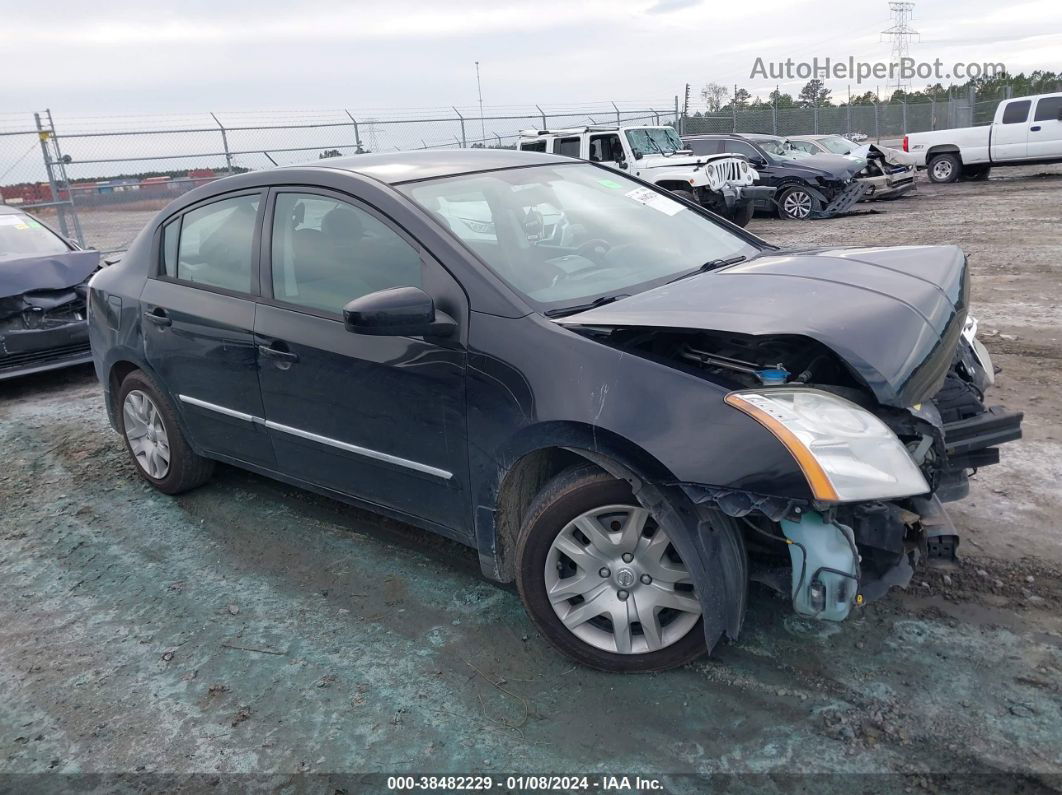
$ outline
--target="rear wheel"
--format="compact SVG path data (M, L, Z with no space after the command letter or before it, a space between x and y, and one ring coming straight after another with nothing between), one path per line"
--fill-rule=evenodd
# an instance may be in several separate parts
M196 454L187 443L178 424L175 411L171 403L151 377L142 371L137 370L128 374L122 382L117 397L119 429L123 436L128 451L140 475L159 490L169 494L177 494L202 484L212 475L214 462Z
M581 467L561 474L547 485L533 503L523 525L517 547L517 587L533 622L556 648L582 664L602 670L629 672L658 671L682 665L703 654L706 648L700 606L689 571L677 553L667 533L634 498L628 484L592 467Z
M782 190L777 197L777 211L779 218L793 220L806 220L810 217L815 205L815 199L809 191L800 186L792 186Z
M927 174L930 181L939 184L955 182L959 178L962 166L958 156L951 154L940 154L932 157L927 164Z

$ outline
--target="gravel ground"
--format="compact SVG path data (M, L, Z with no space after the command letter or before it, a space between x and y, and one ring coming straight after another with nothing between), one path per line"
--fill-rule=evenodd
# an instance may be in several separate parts
M462 547L250 474L223 467L211 484L175 499L153 492L136 477L105 417L99 389L87 367L0 385L0 505L0 773L268 773L283 777L305 772L638 772L653 774L909 773L915 779L851 779L846 786L943 791L1022 787L1028 792L1053 789L1062 782L1062 489L1061 315L1056 299L1062 249L1062 169L1007 170L985 183L920 187L912 198L866 207L870 213L804 224L756 218L749 228L773 242L792 244L957 243L971 255L975 313L1002 374L993 397L1026 413L1026 439L1005 447L1002 463L977 474L970 499L950 510L963 536L959 566L918 572L913 583L839 625L799 620L785 601L754 587L743 638L683 670L657 675L617 677L574 667L551 650L530 626L514 593L482 580L474 555ZM754 788L775 792L796 786L791 780L764 777ZM670 791L700 791L698 784L675 779Z

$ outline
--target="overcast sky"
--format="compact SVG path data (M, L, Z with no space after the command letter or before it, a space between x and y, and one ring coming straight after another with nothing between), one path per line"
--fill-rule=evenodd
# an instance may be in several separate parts
M289 0L182 0L163 4L142 0L5 2L0 30L0 45L7 76L0 91L0 111L22 111L50 107L66 114L89 113L328 108L380 109L473 106L477 102L474 61L481 61L484 104L490 106L573 103L604 100L669 102L688 80L696 89L711 80L765 94L772 86L748 78L756 58L810 60L813 56L888 61L890 48L878 36L890 23L886 0L762 0L721 3L702 0L468 0L464 2ZM1054 0L1008 3L991 0L923 0L916 5L913 26L922 33L911 54L920 60L1004 62L1011 72L1062 68L1062 2ZM847 81L834 81L835 96L846 92ZM803 80L782 87L795 94Z

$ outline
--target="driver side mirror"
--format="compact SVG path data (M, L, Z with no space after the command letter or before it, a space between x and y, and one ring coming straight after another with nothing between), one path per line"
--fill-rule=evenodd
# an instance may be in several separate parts
M769 165L765 158L759 157L749 157L750 162L754 168L765 168Z
M408 286L387 289L367 294L352 300L343 307L344 326L349 332L372 336L428 336L445 337L453 334L457 325L455 320L443 312L436 310L433 299L420 288Z

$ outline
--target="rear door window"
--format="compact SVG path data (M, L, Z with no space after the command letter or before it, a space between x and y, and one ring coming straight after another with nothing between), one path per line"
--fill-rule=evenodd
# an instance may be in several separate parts
M1062 96L1042 98L1038 100L1034 117L1034 121L1058 120L1060 112L1062 109Z
M176 278L183 281L245 293L252 293L252 261L258 209L261 195L253 194L217 201L188 212L181 218L176 260ZM171 267L165 260L170 248L171 223L164 231L164 255L165 272L170 276Z
M580 155L580 143L581 139L578 137L570 137L566 138L559 138L554 141L554 153L560 155L578 158Z

